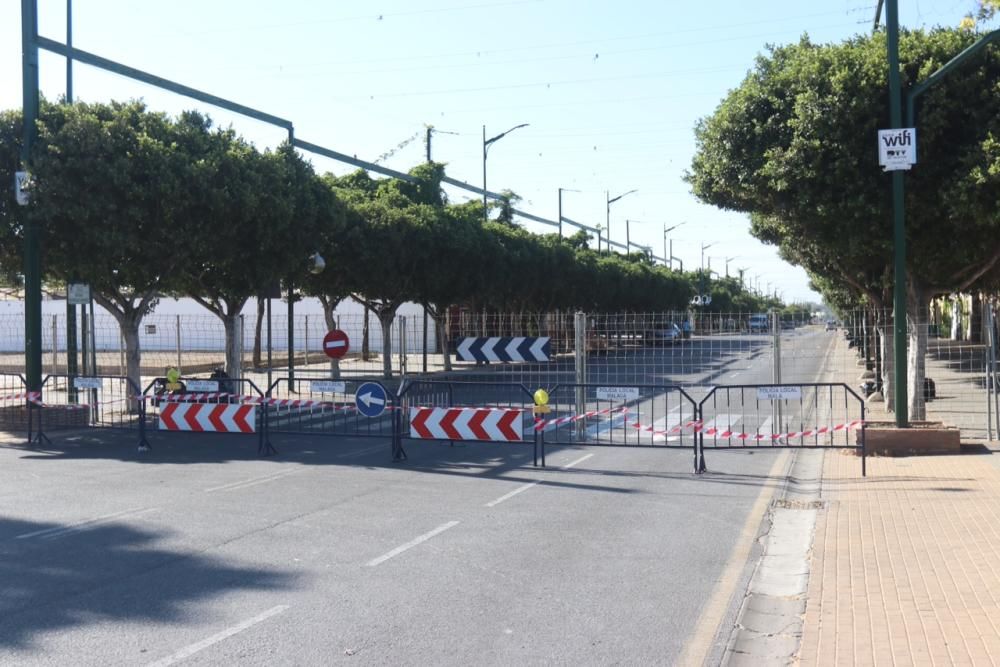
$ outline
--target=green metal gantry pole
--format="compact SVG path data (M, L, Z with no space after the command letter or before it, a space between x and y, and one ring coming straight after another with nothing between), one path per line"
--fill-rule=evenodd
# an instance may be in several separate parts
M25 330L25 360L27 387L28 391L40 391L42 362L41 345L41 282L39 229L36 221L29 214L24 225ZM28 172L32 148L36 135L36 124L39 108L39 93L37 0L21 0L22 36L23 130L21 157L22 169Z
M894 287L893 294L894 316L893 322L894 334L894 395L896 428L905 428L909 427L908 412L907 369L907 304L905 220L903 171L895 169L892 173L892 188L894 243ZM889 70L890 123L891 130L902 128L902 111L901 84L899 68L899 49L898 0L886 0L887 51Z

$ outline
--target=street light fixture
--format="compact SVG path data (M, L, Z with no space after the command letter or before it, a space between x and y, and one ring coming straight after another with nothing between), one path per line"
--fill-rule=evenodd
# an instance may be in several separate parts
M608 249L610 253L610 205L628 195L638 191L637 189L633 189L611 199L609 192L606 190L606 225Z
M482 128L483 132L483 192L484 214L484 220L488 220L487 203L487 193L486 164L489 146L502 138L511 132L517 129L528 126L528 123L524 123L515 126L487 140L486 137L486 128L484 124Z
M735 256L731 257L725 258L725 275L727 279L729 277L728 266L729 262L735 259L739 258L739 256Z
M701 248L701 270L704 271L705 267L705 256L704 251L709 248L715 245L718 242L712 242L714 243L706 244L702 243Z
M670 243L669 254L668 251L667 233L686 223L685 221L667 228L665 222L663 231L664 237L664 255L665 261L669 263L669 268L672 270L673 255L672 250L672 239Z

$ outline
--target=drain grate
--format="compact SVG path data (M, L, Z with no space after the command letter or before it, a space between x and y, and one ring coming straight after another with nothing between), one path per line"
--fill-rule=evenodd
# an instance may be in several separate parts
M822 500L817 500L807 501L783 499L779 499L772 502L772 507L780 509L805 510L810 509L824 509L826 506L826 502Z

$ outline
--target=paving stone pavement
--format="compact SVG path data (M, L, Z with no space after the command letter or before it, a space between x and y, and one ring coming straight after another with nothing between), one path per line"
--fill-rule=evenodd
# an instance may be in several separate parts
M822 497L826 504L817 519L799 663L803 665L988 665L1000 663L1000 456L981 446L976 452L953 456L868 458L868 478L861 478L859 458L840 449L825 452Z

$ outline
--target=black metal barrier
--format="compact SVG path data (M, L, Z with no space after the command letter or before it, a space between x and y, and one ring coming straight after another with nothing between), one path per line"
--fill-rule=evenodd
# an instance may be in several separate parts
M399 415L396 421L396 435L393 450L395 460L407 458L401 440L439 440L454 446L456 442L501 442L514 444L531 442L534 446L534 461L537 466L539 443L532 430L532 392L522 384L506 382L473 382L417 379L406 381L398 393Z
M39 411L39 396L30 396L27 387L27 382L24 376L18 373L0 373L0 430L14 431L24 428L27 432L27 437L29 444L33 439L33 424L40 415L36 415Z
M706 472L704 449L789 448L852 448L859 452L861 458L862 476L866 476L865 421L865 401L845 383L799 383L793 384L713 386L698 405L700 423L698 433L697 472ZM851 443L852 431L856 434L855 443Z
M268 455L276 453L268 438L266 402L265 394L250 379L180 377L174 382L162 377L151 381L142 393L143 402L145 406L143 424L147 418L156 430L166 432L193 432L254 433L257 437L259 455ZM141 451L149 448L148 441L140 445Z
M103 428L137 431L140 450L148 446L145 435L145 407L140 389L126 376L73 376L65 374L49 374L43 379L41 397L33 404L38 414L38 439L47 440L45 432L84 428ZM31 436L29 422L29 441Z
M660 448L691 448L697 470L696 433L698 422L698 407L696 401L679 385L612 385L560 383L547 390L550 413L539 417L534 427L540 437L544 459L544 444Z
M392 440L394 458L398 412L397 400L391 386L387 386L384 380L351 377L336 379L313 377L283 377L273 381L267 391L266 408L268 435L272 432L286 434L355 437L384 437ZM366 392L358 393L366 384L379 385L384 389L384 397ZM362 409L373 415L367 417Z

